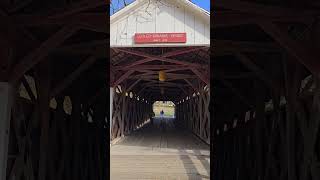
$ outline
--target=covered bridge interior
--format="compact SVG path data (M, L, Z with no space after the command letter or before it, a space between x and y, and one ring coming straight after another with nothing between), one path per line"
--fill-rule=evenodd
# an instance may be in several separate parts
M176 105L176 109L177 123L189 128L202 139L210 144L210 126L208 106L209 104L209 74L210 68L209 64L210 60L209 51L209 47L141 47L137 48L111 48L111 76L112 90L114 95L113 99L112 128L111 139L118 137L130 132L152 116L152 104L156 101L173 101ZM165 72L166 76L165 81L159 81L159 71ZM135 112L139 112L140 107L142 109L141 114L135 117ZM131 106L130 103L134 103L139 102L139 103ZM191 108L186 110L183 108Z
M107 105L107 93L106 76L107 60L106 45L109 29L107 22L108 18L106 14L108 6L105 1L97 0L77 0L67 1L63 0L47 1L36 0L26 1L13 1L5 0L0 2L0 20L1 24L0 37L0 63L1 67L0 74L1 82L0 89L0 180L26 179L47 180L60 179L108 179L110 174L107 170L109 159L109 155L105 153L109 147L108 138L109 129L107 127L108 111L104 110Z
M110 118L110 138L111 143L110 154L111 179L210 179L210 118L209 111L210 89L210 14L188 0L136 0L110 16L110 103L111 111ZM172 101L175 105L175 118L162 118L154 117L153 106L155 101ZM166 78L162 78L164 73Z
M203 46L193 47L117 47L111 48L111 79L113 79L110 90L112 106L111 142L118 142L111 147L111 178L158 178L162 177L181 178L201 178L208 179L210 175L209 153L210 135L210 117L209 110L210 90L209 78L210 64L209 47ZM175 119L165 118L165 130L160 127L161 118L154 118L153 105L154 101L171 101L175 103ZM165 81L159 81L159 71L165 72L166 76ZM158 163L147 164L152 162ZM138 162L139 166L135 166Z
M258 1L254 0L242 1L232 1L216 0L213 5L214 11L212 33L214 39L213 54L213 67L212 71L213 83L211 83L214 114L212 119L213 131L213 171L215 180L226 179L266 179L315 180L320 178L320 135L319 131L320 121L319 117L320 113L319 84L320 63L317 51L320 47L320 36L319 5L312 1L305 1L302 5L301 1Z

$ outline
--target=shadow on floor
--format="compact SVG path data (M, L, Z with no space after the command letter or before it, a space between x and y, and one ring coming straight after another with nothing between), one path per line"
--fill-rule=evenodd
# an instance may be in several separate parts
M135 168L140 172L139 176L149 176L154 173L158 175L166 175L166 177L177 176L181 179L210 179L210 164L207 160L210 156L210 147L198 139L194 138L194 136L187 131L174 127L174 119L167 121L164 127L160 127L161 122L159 119L155 119L153 124L149 123L129 135L122 141L111 147L111 156L113 156L114 164L111 163L113 174L123 175L125 169ZM145 165L148 171L143 171ZM163 173L158 171L163 168ZM132 164L136 164L133 166L128 166ZM160 169L156 169L157 165ZM153 169L152 165L155 165ZM134 166L140 166L140 168Z
M200 178L205 179L210 179L209 174L210 176L210 164L208 170L208 166L204 166L205 171L206 169L207 174L202 174L202 172L199 172L197 168L193 163L194 163L191 159L189 155L181 155L180 157L182 162L183 162L184 167L189 178L189 180L192 180ZM206 160L197 156L199 161L202 163L204 162L202 161L206 161ZM184 150L178 150L182 153L185 153Z

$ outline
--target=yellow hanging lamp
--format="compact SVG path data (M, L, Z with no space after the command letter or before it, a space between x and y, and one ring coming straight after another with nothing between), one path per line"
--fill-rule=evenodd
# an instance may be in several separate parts
M161 70L160 72L159 70L159 81L163 81L162 82L166 80L166 76L165 72Z

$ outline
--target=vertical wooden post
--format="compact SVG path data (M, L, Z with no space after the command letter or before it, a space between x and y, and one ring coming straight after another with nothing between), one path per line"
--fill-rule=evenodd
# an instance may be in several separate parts
M256 170L257 176L257 180L262 180L263 178L263 146L262 137L263 125L265 117L265 113L264 115L265 109L265 104L264 100L265 96L265 89L262 85L262 84L257 81L255 83L255 90L257 94L256 103L256 111L255 124L256 122L255 131L255 141L256 150L255 148L256 154L256 164L257 172Z
M80 151L81 139L81 101L82 93L78 91L82 90L81 89L81 86L77 85L77 91L71 96L72 104L72 113L71 115L72 129L73 142L74 140L73 147L73 178L75 179L79 179L80 163L81 153L80 155L81 149Z
M297 106L297 95L299 91L300 87L301 69L302 71L300 64L296 63L293 63L296 61L288 59L287 63L284 64L285 81L286 91L286 98L287 102L286 109L286 132L287 150L287 161L288 179L292 179L293 180L298 179L296 178L295 157L295 129L296 127L295 122Z
M41 135L40 138L40 148L39 169L38 180L46 180L47 161L47 157L49 140L49 129L50 111L49 107L50 95L50 67L49 60L47 60L38 65L37 70L37 78L39 82L38 85L39 85L38 89L39 95L38 100L39 100L38 104L40 109L39 114L40 112Z
M12 88L9 83L5 82L0 82L0 180L6 180L6 170L7 164L9 137L10 121L11 117L12 97Z
M109 116L110 124L110 137L112 137L112 121L113 107L113 102L114 92L114 88L112 87L110 87L110 118Z

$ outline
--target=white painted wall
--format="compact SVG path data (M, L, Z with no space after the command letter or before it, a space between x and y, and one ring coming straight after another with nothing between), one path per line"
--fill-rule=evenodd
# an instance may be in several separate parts
M0 180L6 180L6 172L8 153L9 135L10 123L11 116L12 96L12 89L10 85L8 83L4 82L0 82Z
M166 46L170 45L177 46L183 46L210 45L210 16L200 11L202 10L197 11L192 7L186 5L186 4L173 0L161 0L161 2L157 2L154 0L150 0L150 5L148 0L137 0L137 1L111 16L110 41L110 46L114 47L121 46L127 47L130 46ZM174 43L162 44L147 44L139 45L134 43L134 33L167 33L170 32L175 32L179 33L183 32L187 33L187 43L180 43L172 44Z

